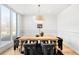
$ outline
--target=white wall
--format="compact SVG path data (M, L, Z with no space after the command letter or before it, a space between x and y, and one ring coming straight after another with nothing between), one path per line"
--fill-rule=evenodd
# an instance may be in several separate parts
M68 43L69 46L73 49L79 53L79 5L72 5L66 9L59 14L58 17L58 23L57 21L58 28L58 35L63 38L66 43Z
M42 31L47 34L49 34L56 35L57 31L57 17L53 15L44 15L44 20L43 27ZM32 35L30 34L37 35L35 34L39 33L39 29L37 29L37 26L34 20L36 20L33 18L35 17L30 15L28 16L24 16L23 21L23 31L25 32L22 32L26 35Z

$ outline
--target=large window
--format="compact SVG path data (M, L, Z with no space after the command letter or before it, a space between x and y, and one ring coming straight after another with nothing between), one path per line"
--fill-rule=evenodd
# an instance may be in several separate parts
M16 13L13 11L11 11L11 15L12 27L12 36L16 36Z
M6 40L4 41L9 40L10 42L10 40L15 38L15 37L20 35L20 21L18 20L21 20L21 15L16 13L16 12L4 5L0 5L0 42L2 39L2 41Z
M21 15L19 14L17 14L17 34L16 32L17 36L20 36L21 32L21 28L20 23L21 25L20 19L21 21Z
M5 37L11 36L10 35L10 9L2 5L1 6L1 39Z

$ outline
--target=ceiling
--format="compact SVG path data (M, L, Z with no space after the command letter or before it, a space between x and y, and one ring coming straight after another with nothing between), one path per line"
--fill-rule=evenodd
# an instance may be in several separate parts
M40 6L39 8L37 4L8 4L9 7L13 9L17 12L22 14L23 15L36 15L40 14L45 15L52 15L50 14L54 15L57 15L62 11L69 6L71 5L67 4L40 4Z

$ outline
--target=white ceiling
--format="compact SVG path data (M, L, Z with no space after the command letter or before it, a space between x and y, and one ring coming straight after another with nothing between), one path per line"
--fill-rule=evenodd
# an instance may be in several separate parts
M39 9L38 5L32 4L8 4L8 6L12 8L16 11L24 15L38 15L39 14L39 10L40 10L40 14L45 15L50 14L57 15L62 11L69 6L71 5L67 4L41 4Z

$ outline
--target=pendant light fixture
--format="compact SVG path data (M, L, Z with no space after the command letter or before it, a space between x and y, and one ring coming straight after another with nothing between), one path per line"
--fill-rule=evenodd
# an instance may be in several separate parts
M41 4L37 5L39 9L38 12L39 13L36 17L37 22L38 24L42 24L44 19L40 12L40 9L41 5L39 5Z

